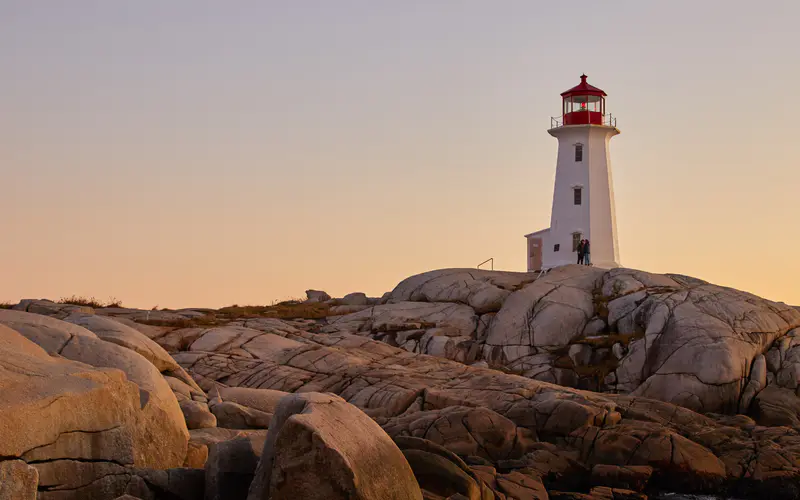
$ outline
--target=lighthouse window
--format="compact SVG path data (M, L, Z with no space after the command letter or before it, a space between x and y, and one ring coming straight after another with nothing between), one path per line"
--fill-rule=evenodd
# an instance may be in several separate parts
M576 144L575 147L575 161L578 162L582 162L583 154L583 145L581 144Z
M574 197L574 205L581 205L582 203L582 188L578 187L574 188L573 187Z
M554 247L554 252L558 252L560 249L560 244L555 244Z

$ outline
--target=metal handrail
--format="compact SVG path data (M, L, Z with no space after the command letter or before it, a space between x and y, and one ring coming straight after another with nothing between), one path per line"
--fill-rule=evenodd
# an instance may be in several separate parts
M491 270L493 270L493 258L490 258L486 260L478 265L477 268L480 269L480 265L481 266L489 262L491 262Z
M606 114L608 115L603 115L602 125L616 128L617 118L610 113ZM551 124L550 128L559 128L563 126L563 116L558 116L554 117L550 116Z

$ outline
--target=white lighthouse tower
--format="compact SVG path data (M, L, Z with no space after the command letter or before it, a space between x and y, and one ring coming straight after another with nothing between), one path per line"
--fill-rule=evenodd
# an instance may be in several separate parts
M610 139L621 132L616 127L616 119L606 113L605 92L587 83L587 76L582 74L580 84L562 93L562 115L551 119L551 127L547 132L558 139L558 151L550 227L527 235L527 253L528 271L546 270L558 266L577 263L577 245L583 239L589 240L592 265L603 268L619 267L619 259L609 145Z

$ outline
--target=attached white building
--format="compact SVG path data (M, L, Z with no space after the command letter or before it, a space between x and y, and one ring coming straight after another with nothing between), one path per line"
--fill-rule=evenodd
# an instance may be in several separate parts
M606 93L600 89L588 84L586 75L581 75L581 84L562 93L562 115L551 119L551 129L547 132L558 139L558 152L550 228L526 234L528 271L544 270L563 265L577 263L577 244L583 239L589 240L592 265L603 268L620 267L609 146L610 139L621 132L616 127L616 119L606 112L605 101Z

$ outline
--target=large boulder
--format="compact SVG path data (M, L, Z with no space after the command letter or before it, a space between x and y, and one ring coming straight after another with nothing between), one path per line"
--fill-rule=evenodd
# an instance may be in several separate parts
M95 334L85 328L48 316L30 313L19 310L8 310L0 309L0 323L9 327L22 334L51 354L59 354L66 345L73 337L80 336L92 338L96 338Z
M422 438L442 446L448 450L460 455L480 456L494 461L519 457L525 454L536 439L535 433L527 429L519 427L503 416L486 408L475 408L459 406L454 406L441 410L433 410L413 412L387 420L382 426L387 433L394 438L405 435Z
M220 397L224 402L231 402L269 414L273 414L281 399L288 394L287 392L267 389L258 389L242 387L222 387L217 390Z
M770 385L756 395L751 408L751 415L759 424L769 426L783 426L800 427L800 397L797 396L794 390L780 387L776 385Z
M415 275L401 282L390 294L390 300L396 302L412 301L417 302L453 302L470 306L479 314L499 311L508 296L536 279L536 273L525 273L490 271L475 269L444 269Z
M267 413L231 402L224 401L217 403L211 403L210 408L216 419L217 426L232 429L265 429L269 427L272 414Z
M592 292L602 278L604 271L586 266L568 266L556 269L529 285L509 296L489 327L486 345L503 347L509 363L529 355L536 354L536 349L553 350L569 345L573 340L581 336L585 327L595 314Z
M170 355L158 344L137 330L128 326L113 318L95 315L79 314L72 314L65 319L65 321L81 326L91 331L101 339L121 346L136 352L152 363L160 372L169 371L176 371L180 368Z
M364 306L368 305L368 299L366 295L362 292L354 292L344 296L343 298L337 301L339 305L350 306Z
M136 466L166 468L180 465L186 453L185 444L180 441L180 434L148 413L147 404L143 409L139 388L119 369L97 368L60 357L54 357L16 331L0 324L0 412L0 457L7 459L17 458L33 464L38 474L39 498L93 498L86 489L110 491L122 495L130 482L130 478L123 480L118 469ZM21 470L16 466L12 471L17 475Z
M164 467L167 463L171 467L178 467L182 465L189 436L183 413L169 385L154 366L137 353L114 344L97 339L82 337L74 337L61 352L61 356L97 367L117 368L126 373L128 379L136 383L139 388L141 405L144 417L151 422L145 427L154 431L154 435L146 436L142 445L148 447L149 451L142 458L144 467Z
M310 289L306 290L306 294L307 298L306 302L311 303L318 303L325 302L331 299L331 296L327 293L323 291Z
M647 297L628 315L627 330L621 329L620 333L644 332L644 337L631 343L627 354L616 371L616 390L674 403L702 412L736 412L742 403L742 411L766 382L764 375L765 361L760 356L776 340L800 323L800 314L792 308L731 289L693 281L677 280L674 286L659 289L649 288Z
M496 471L492 466L471 467L455 453L429 440L408 436L399 436L394 438L397 445L402 451L413 471L425 498L442 498L457 499L466 498L471 500L494 499L498 491L506 491L498 484ZM512 494L512 498L540 498ZM542 492L545 487L539 482Z
M54 317L58 319L62 319L74 313L94 314L94 309L91 307L72 304L58 303L45 299L25 299L11 308L16 310Z
M276 500L302 498L310 500L360 499L391 500L422 499L422 495L411 469L399 449L376 423L360 411L337 396L329 394L304 393L288 396L281 401L274 418L255 477L250 489L249 500Z
M217 426L217 418L210 410L207 404L189 399L187 399L180 402L180 407L183 413L186 423L188 429L212 428Z
M169 385L155 366L137 352L100 339L94 333L74 324L40 315L16 311L0 311L0 323L7 324L51 354L57 354L65 358L99 368L113 368L121 370L128 380L135 383L138 388L137 406L142 410L135 415L139 420L140 433L135 433L138 453L134 462L137 466L159 468L180 467L184 461L189 436L184 417L177 400Z
M209 454L205 469L205 500L245 500L248 495L248 491L263 452L266 435L262 432L249 434L238 434L227 440L209 442Z

